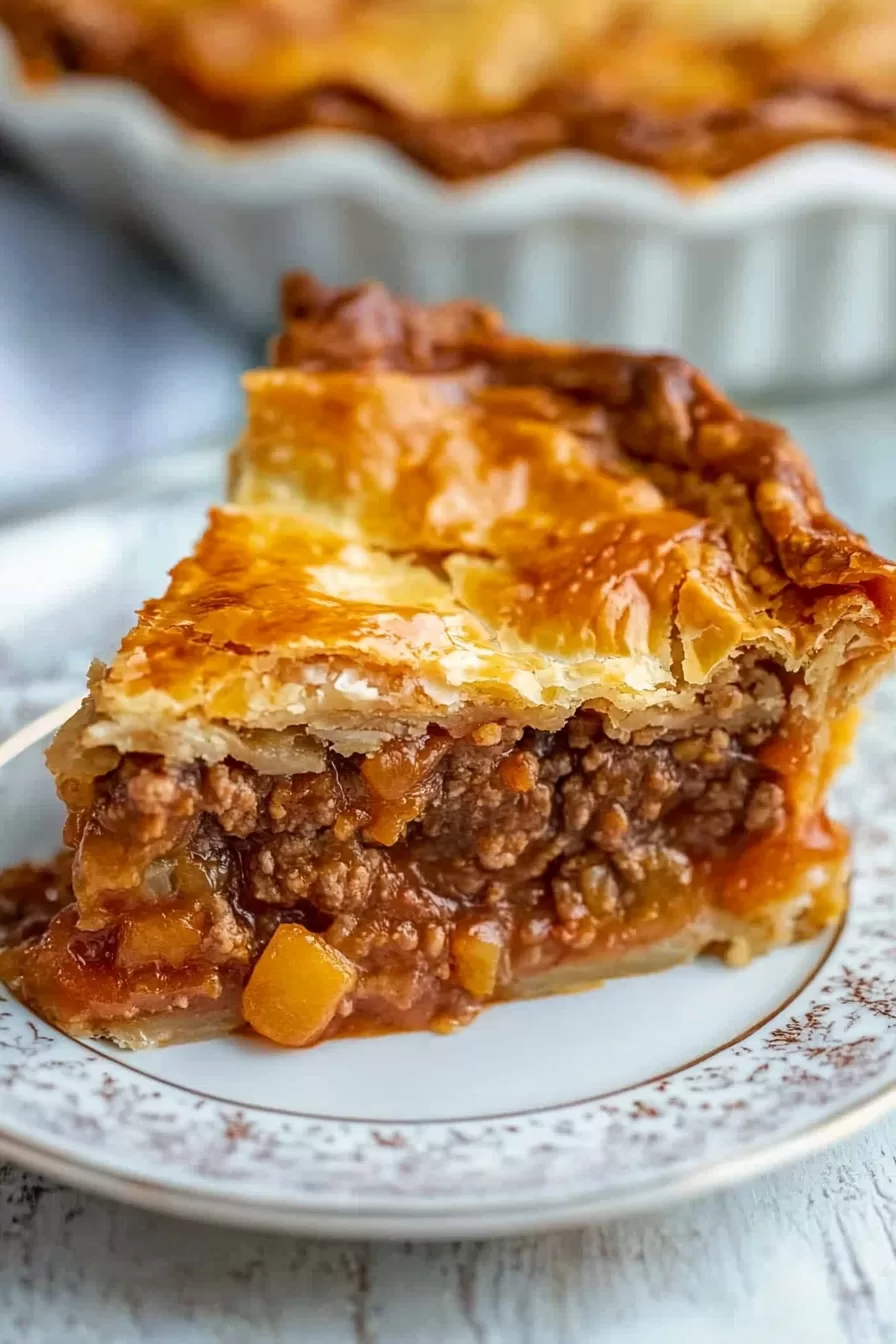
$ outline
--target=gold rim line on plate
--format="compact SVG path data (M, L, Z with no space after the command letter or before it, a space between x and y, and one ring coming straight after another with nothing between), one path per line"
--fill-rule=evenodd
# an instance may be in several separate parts
M729 1039L696 1056L663 1071L626 1085L588 1096L537 1106L521 1107L512 1111L486 1113L481 1115L435 1116L425 1119L392 1119L380 1117L358 1117L301 1111L251 1102L240 1102L181 1083L162 1079L130 1062L130 1053L113 1047L114 1053L108 1053L87 1039L73 1037L55 1027L51 1029L98 1057L150 1081L160 1082L203 1100L226 1106L313 1122L363 1125L381 1128L496 1122L542 1114L554 1114L584 1106L597 1104L664 1081L704 1063L748 1039L768 1025L789 1007L813 982L836 950L845 928L846 916L844 912L816 962L796 987L773 1009ZM510 1000L484 1005L487 1011L499 1011L523 1000ZM317 1049L337 1043L330 1040Z

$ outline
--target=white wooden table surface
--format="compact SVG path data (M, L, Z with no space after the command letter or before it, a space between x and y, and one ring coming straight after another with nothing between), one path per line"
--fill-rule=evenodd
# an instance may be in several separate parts
M151 1341L155 1344L269 1344L593 1344L875 1344L896 1340L896 1120L809 1162L735 1191L650 1217L539 1238L416 1246L313 1242L191 1225L78 1194L8 1168L0 1173L0 1340L7 1344Z
M289 1341L298 1344L717 1344L861 1344L896 1340L896 1118L809 1163L701 1202L622 1224L537 1238L482 1243L406 1246L320 1243L195 1226L84 1196L0 1164L0 1344L154 1341L163 1344ZM833 404L787 417L813 452L832 503L882 547L896 553L896 395L879 395L848 406Z

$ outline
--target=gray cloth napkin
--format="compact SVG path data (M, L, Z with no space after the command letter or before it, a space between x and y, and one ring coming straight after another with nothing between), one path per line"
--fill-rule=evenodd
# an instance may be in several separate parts
M240 406L239 374L255 357L247 340L203 309L195 294L159 259L96 218L88 215L11 169L0 169L0 508L64 487L67 482L87 479L131 457L169 451L226 430L239 418Z

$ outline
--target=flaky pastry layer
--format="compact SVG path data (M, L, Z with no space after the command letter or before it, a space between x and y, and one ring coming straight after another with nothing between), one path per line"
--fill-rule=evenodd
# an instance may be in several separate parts
M785 146L811 139L853 138L887 146L896 144L896 19L887 0L753 0L741 6L714 0L478 0L447 5L435 0L315 0L0 0L0 16L13 30L33 79L70 71L124 76L147 88L183 118L206 130L234 138L250 138L310 125L357 131L387 138L438 174L458 178L499 169L532 155L568 146L642 163L691 181L721 176Z

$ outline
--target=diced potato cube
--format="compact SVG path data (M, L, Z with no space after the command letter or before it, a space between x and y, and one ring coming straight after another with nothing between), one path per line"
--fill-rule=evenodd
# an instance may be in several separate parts
M319 936L297 924L283 924L278 927L255 967L243 994L243 1011L248 1022L260 1034L284 1046L306 1046L318 1039L332 1020L344 998L354 990L358 977L357 968L345 956Z
M203 919L200 912L180 907L135 912L125 916L121 922L116 955L116 964L124 969L160 961L171 966L181 966L199 953L203 938Z
M488 924L480 924L467 929L457 930L452 939L452 948L458 980L462 988L475 997L481 999L487 999L494 993L502 951L498 929Z

